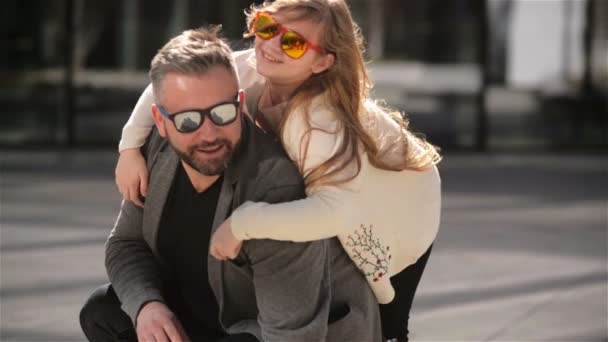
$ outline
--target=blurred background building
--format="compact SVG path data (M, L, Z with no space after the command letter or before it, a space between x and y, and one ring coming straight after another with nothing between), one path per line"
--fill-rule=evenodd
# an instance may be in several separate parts
M490 150L595 150L608 148L608 118L606 99L608 95L608 1L600 0L353 0L348 2L367 40L367 56L377 96L408 113L415 128L425 133L430 140L444 148ZM234 49L246 48L252 42L242 40L245 24L243 10L258 1L232 0L146 0L54 0L6 0L1 15L2 51L0 55L0 147L42 146L100 146L116 147L122 127L142 90L148 84L147 71L152 55L172 36L185 29L208 24L221 24Z

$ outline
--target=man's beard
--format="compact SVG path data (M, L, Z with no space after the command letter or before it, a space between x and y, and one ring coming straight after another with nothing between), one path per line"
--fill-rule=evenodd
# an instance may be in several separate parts
M186 151L179 150L174 144L171 144L177 155L188 165L202 174L208 176L213 176L222 174L229 164L238 145L233 146L229 140L223 139L218 139L212 142L202 142L196 145L189 146ZM211 159L201 160L196 158L198 149L207 149L212 146L216 147L222 145L223 153L220 155Z

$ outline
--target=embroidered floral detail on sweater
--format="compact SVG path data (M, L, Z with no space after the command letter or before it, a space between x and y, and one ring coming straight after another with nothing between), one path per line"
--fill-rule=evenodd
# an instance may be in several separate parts
M363 272L366 276L372 278L374 282L378 281L388 273L388 267L391 259L390 246L383 246L378 238L373 237L373 226L371 223L368 228L363 224L352 234L348 235L346 245L351 248L351 254L353 260Z

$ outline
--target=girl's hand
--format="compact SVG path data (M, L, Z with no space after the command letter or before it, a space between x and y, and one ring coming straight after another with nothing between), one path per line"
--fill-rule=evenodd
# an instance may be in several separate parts
M143 207L143 203L140 196L145 197L147 193L148 179L148 173L145 160L138 148L129 149L123 150L120 154L115 171L116 184L119 191L122 195L124 200L128 200L141 207Z
M211 238L210 250L210 254L214 257L219 260L233 259L237 257L240 251L242 245L242 241L237 239L232 232L231 228L230 219L228 219L220 225Z

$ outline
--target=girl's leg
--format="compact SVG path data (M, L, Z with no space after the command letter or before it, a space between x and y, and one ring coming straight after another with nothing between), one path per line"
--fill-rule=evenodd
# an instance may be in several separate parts
M388 340L395 339L400 342L408 341L408 329L409 313L411 309L416 290L428 260L432 248L432 244L427 251L413 264L409 266L399 273L390 278L395 291L395 298L390 304L380 304L380 310L383 333L384 337Z

